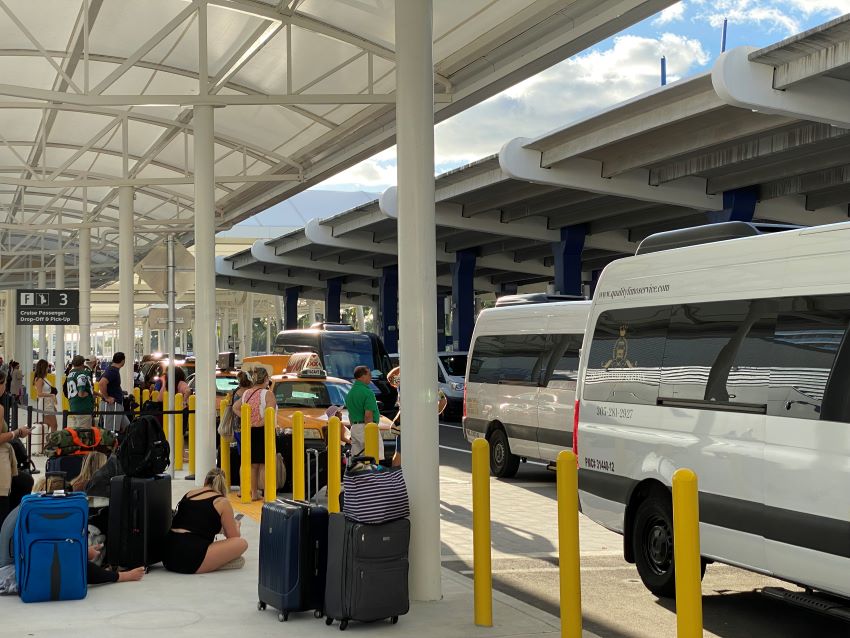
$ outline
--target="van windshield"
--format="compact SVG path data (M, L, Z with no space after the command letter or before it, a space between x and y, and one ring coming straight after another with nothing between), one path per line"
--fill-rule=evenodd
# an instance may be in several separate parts
M461 377L465 376L467 364L467 354L458 354L456 355L444 355L439 357L449 376L456 376Z
M377 367L371 341L368 335L362 334L351 334L331 332L322 334L322 353L323 363L328 375L349 380L353 379L353 369L360 365L364 365L374 371Z

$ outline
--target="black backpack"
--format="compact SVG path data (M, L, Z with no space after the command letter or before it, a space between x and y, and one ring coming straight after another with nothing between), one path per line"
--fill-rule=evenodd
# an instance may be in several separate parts
M166 439L163 428L157 418L150 415L142 415L134 420L126 429L116 454L121 467L127 477L150 478L165 471L169 465L170 447L169 443Z

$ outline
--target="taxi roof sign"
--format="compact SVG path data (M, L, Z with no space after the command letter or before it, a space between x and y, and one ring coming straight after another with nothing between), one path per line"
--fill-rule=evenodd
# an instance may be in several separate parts
M318 354L314 352L305 352L301 353L295 353L291 355L287 365L286 372L290 374L296 374L300 378L324 378L327 376L326 372L323 368Z

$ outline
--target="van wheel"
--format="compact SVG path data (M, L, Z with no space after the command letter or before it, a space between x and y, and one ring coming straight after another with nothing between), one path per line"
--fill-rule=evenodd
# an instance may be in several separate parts
M516 475L519 467L520 458L511 453L507 436L503 429L496 429L489 438L490 450L490 468L493 475L500 478L510 478Z
M673 543L673 520L671 497L655 495L649 497L640 504L634 519L632 534L633 553L640 578L646 587L655 595L662 598L675 598L675 569ZM706 562L701 560L701 579L705 572Z

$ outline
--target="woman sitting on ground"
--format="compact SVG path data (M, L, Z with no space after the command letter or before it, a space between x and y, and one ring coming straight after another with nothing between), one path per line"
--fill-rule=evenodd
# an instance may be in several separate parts
M240 522L235 520L232 506L226 497L227 491L224 473L220 468L213 468L206 476L203 487L188 491L178 504L166 542L163 564L168 570L184 574L207 573L223 568L238 568L244 565L243 553L248 549L247 541L240 536ZM225 540L215 541L215 536L221 532L225 534Z
M88 453L82 465L80 474L71 483L72 491L85 491L86 486L96 472L106 464L108 458L103 452L93 451Z

